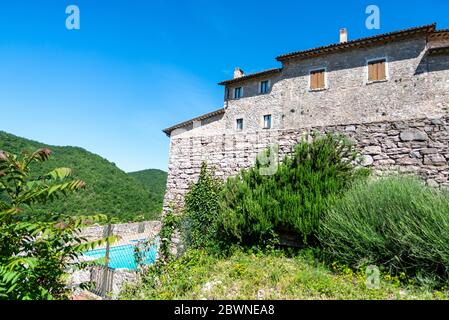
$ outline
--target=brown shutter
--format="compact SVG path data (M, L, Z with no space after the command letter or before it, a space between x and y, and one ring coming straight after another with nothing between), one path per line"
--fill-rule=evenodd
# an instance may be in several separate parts
M322 69L319 73L319 88L325 88L325 71L323 70Z
M385 61L382 61L378 63L378 80L385 80L386 78L386 66Z
M369 78L368 76L369 81L375 81L374 74L375 65L373 63L369 63L368 66Z
M316 89L318 84L317 81L317 77L315 72L312 72L310 76L311 76L311 89Z
M379 77L378 70L379 72L378 63L374 62L372 65L373 75L373 81L375 81L379 80Z

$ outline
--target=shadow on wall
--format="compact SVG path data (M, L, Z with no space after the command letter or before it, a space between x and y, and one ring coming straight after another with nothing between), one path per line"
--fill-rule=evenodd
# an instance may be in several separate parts
M429 56L427 56L425 60L427 60L428 67L428 71L431 72L445 71L449 70L449 53L445 53ZM424 62L424 58L422 62L423 64Z

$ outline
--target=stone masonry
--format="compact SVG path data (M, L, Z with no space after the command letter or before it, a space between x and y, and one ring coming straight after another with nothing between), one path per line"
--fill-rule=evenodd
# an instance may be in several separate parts
M207 117L203 116L177 125L163 131L171 137L167 189L164 204L165 210L171 204L182 207L184 195L190 184L196 180L203 160L216 168L216 175L225 179L253 165L257 155L271 145L279 144L281 160L306 133L312 131L342 133L354 140L364 156L364 165L372 167L377 174L387 171L413 172L421 176L432 186L449 186L449 119L449 30L435 30L435 24L372 37L308 50L277 57L283 67L246 76L240 68L236 78L219 83L225 87L224 107ZM386 80L372 82L368 81L368 61L383 59L386 65ZM325 69L325 87L318 90L310 89L311 72L317 69ZM263 129L263 115L271 115L271 128ZM262 81L269 81L268 92L261 93L259 89ZM229 94L236 88L241 88L242 96L238 99ZM243 119L244 127L240 132L236 127L236 119Z
M294 145L301 140L305 133L309 133L313 131L323 132L336 132L344 134L356 143L358 148L364 156L364 165L373 168L375 172L380 174L386 171L405 172L412 172L423 177L429 185L449 187L449 116L433 119L425 118L403 121L385 121L369 123L311 127L300 129L286 129L243 134L204 136L197 138L172 138L171 153L167 186L166 205L172 203L178 206L183 206L183 197L188 189L190 183L196 181L203 161L216 168L216 175L223 178L237 174L242 169L253 165L258 154L274 143L278 143L280 159L291 152Z

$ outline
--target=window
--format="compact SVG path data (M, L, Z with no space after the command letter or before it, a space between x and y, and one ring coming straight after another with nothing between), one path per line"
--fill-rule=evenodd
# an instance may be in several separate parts
M386 59L379 59L377 60L369 61L368 64L368 81L371 82L382 81L387 80L386 63Z
M270 129L271 127L271 115L264 115L263 120L264 118L263 128L266 129Z
M321 69L319 70L314 70L310 72L310 89L313 90L325 89L326 88L325 79L325 69Z
M241 118L239 119L237 119L236 122L236 127L237 131L242 131L243 129L243 119Z
M242 87L237 87L239 88L234 88L234 99L240 99L242 96Z
M225 91L225 99L228 100L230 99L230 92L229 88L226 88Z
M259 93L263 94L268 93L269 89L269 80L265 80L265 81L260 82L259 87L260 85Z

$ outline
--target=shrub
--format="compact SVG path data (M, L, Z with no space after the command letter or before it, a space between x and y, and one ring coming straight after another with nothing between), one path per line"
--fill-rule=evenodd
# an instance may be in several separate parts
M190 190L185 197L185 214L182 222L184 231L184 238L186 245L195 248L203 248L209 246L213 241L216 235L216 222L219 208L218 199L219 201L220 184L219 180L215 178L212 171L208 169L207 164L203 162L198 181L190 186Z
M316 234L321 216L326 210L332 198L347 189L360 176L366 175L367 171L355 167L354 162L358 157L353 145L342 136L330 134L323 135L313 134L311 143L304 140L295 147L292 156L285 158L272 175L262 175L262 164L257 160L255 167L241 172L237 177L228 179L221 194L219 225L220 237L229 241L245 245L269 243L275 240L279 234L293 234L304 244L316 245Z
M422 184L422 182L412 178L397 177L380 179L374 182L361 184L351 190L341 199L337 201L323 220L320 232L320 239L325 246L326 251L334 258L346 264L356 267L373 264L386 269L393 274L399 274L403 272L410 276L429 277L438 277L443 278L449 276L449 194L444 191L435 190Z

